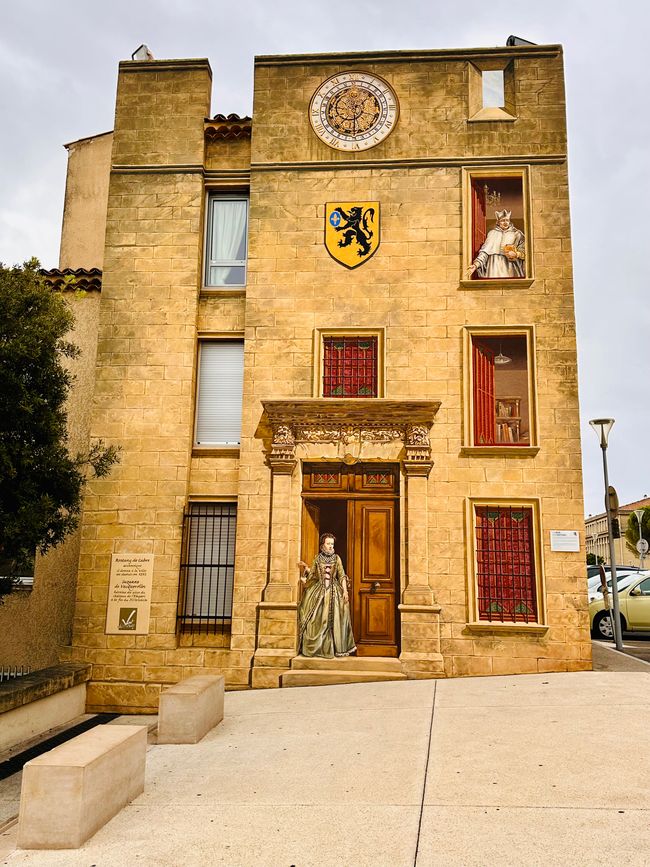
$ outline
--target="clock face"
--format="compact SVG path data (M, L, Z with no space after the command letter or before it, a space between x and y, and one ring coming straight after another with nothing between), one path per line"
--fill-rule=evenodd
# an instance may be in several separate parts
M310 122L317 136L332 148L347 151L366 150L378 144L388 136L396 124L399 112L397 99L391 87L382 79L372 74L360 72L346 72L331 77L320 86L312 97L309 110Z

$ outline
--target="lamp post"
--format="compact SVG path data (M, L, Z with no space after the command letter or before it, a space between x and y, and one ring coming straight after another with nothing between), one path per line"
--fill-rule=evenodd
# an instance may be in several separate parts
M594 429L599 439L602 452L605 490L605 499L609 545L612 586L613 612L612 624L616 649L622 652L623 648L621 634L621 626L614 543L612 528L612 518L610 506L610 489L608 477L607 454L608 437L615 419L594 419L589 421L590 426Z

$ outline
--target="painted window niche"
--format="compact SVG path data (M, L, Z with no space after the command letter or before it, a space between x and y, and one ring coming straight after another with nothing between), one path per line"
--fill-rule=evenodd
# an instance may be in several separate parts
M335 331L328 331L317 329L315 340L316 359L314 396L319 397L346 398L367 398L384 397L383 357L383 329L342 329Z
M237 504L230 502L189 502L184 517L177 621L180 631L195 633L218 633L230 628L233 596Z
M460 284L467 288L488 288L495 285L516 287L527 286L532 282L532 248L528 172L526 168L512 170L464 170L464 222L463 279Z
M534 333L531 326L521 330L493 329L466 331L466 356L468 371L466 386L465 451L488 453L512 451L536 455L538 447L535 400L534 351Z
M468 122L512 122L516 120L515 107L515 73L513 61L499 58L468 63L468 82L469 86L468 103Z
M473 498L468 503L468 524L472 533L469 604L469 628L516 628L545 630L544 587L540 548L539 506L537 500L493 501Z

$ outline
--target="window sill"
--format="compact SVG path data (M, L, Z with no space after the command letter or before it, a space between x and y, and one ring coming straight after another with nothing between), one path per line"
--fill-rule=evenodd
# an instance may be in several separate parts
M488 107L481 109L472 116L468 118L468 123L483 122L513 122L517 120L517 117L512 115L502 108L496 107Z
M484 278L475 280L469 279L463 279L459 281L459 289L472 289L517 288L522 289L530 287L534 281L534 278Z
M245 297L246 293L246 286L229 288L227 287L209 287L203 286L200 290L200 296L223 297Z
M208 458L217 457L234 457L239 458L240 454L240 446L233 446L225 445L223 446L205 446L207 447L195 446L192 449L192 457Z
M497 457L510 457L523 458L536 456L540 450L539 446L494 445L487 445L485 446L466 446L461 448L460 455L470 457L492 456Z
M536 623L522 623L489 621L480 621L466 623L466 629L471 632L484 633L526 634L543 636L548 632L549 626Z

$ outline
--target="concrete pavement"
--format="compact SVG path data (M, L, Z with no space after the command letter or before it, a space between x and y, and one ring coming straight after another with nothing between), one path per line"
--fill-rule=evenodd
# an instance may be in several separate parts
M650 667L637 671L611 671L363 684L227 693L224 722L195 745L150 745L147 757L147 779L145 792L77 851L9 853L1 862L12 867L92 867L167 867L171 865L265 865L283 867L447 865L647 865L650 861L650 750L646 747L650 722ZM0 837L0 852L11 850L16 826Z

